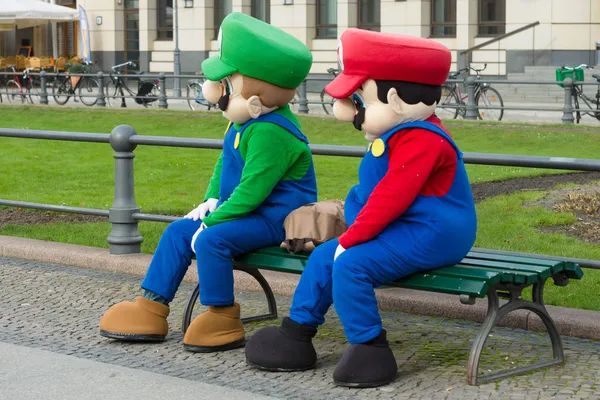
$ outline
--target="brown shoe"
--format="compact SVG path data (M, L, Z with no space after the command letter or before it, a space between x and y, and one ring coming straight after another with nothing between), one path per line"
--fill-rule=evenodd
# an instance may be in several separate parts
M167 318L170 310L168 306L142 297L138 297L135 302L124 301L109 308L100 321L100 334L105 337L127 341L142 341L146 342L159 341L163 341L168 332L168 325Z
M240 305L234 302L234 305L229 307L215 307L209 306L207 311L195 318L190 325L184 337L184 349L193 352L201 352L205 353L229 350L245 346L245 333L243 324L240 318Z

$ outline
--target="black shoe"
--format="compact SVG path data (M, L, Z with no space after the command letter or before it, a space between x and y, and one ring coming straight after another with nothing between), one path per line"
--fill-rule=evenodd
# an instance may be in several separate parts
M386 338L386 331L383 329L379 336L369 342L351 345L344 353L335 370L333 376L335 384L340 386L362 388L382 386L392 382L395 378L397 373L397 364Z
M314 367L317 359L316 352L312 343L312 338L316 335L317 329L306 325L299 324L285 316L280 327L267 327L260 330L253 335L248 341L245 348L246 360L248 364L262 370L283 372L298 371L306 370Z

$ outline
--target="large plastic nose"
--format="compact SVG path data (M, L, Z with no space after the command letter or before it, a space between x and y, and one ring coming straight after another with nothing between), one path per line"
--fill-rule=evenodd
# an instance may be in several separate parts
M344 99L340 99L336 101L333 106L333 113L336 118L341 121L348 122L353 122L354 118L356 114L356 108L352 100L348 98Z
M223 93L223 86L218 82L207 80L202 84L202 92L206 100L216 105Z

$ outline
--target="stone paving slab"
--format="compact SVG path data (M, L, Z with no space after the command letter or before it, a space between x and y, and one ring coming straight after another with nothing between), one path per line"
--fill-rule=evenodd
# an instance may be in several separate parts
M397 312L381 312L399 367L398 380L383 388L361 390L336 387L332 382L332 374L336 364L347 345L340 322L332 309L314 341L320 359L316 369L299 373L271 373L255 370L245 364L243 349L211 354L196 354L183 351L180 327L184 304L193 287L192 283L184 282L172 305L169 320L171 329L166 342L157 344L127 344L106 339L98 335L98 320L109 306L123 300L131 300L140 294L138 276L5 258L0 258L0 342L30 347L101 362L201 382L278 398L311 399L391 398L452 399L600 399L600 342L564 337L566 365L472 387L466 384L466 366L472 341L480 327L478 323L435 317L418 316ZM486 372L499 370L550 356L549 340L545 334L515 329L497 328L490 336L481 369ZM261 293L235 293L245 316L265 312L267 306ZM291 298L277 296L280 315L287 315ZM277 325L279 320L246 325L248 336L260 326Z

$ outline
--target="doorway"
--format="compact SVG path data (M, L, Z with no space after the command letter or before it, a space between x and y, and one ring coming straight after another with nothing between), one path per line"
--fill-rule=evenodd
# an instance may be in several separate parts
M124 57L126 61L131 61L136 63L136 67L134 68L127 66L128 71L134 70L139 71L140 52L139 41L139 0L125 0L124 20L125 32Z

